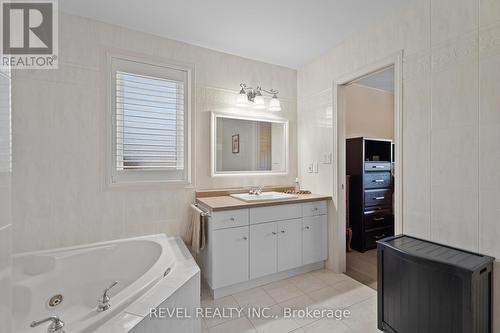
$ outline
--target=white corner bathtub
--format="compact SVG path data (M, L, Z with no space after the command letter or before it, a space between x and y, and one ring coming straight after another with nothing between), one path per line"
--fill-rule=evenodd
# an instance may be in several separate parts
M65 332L70 333L87 333L100 331L113 332L129 332L147 316L150 308L159 306L195 276L199 280L199 269L179 237L167 237L161 234L51 250L18 254L14 256L13 287L13 333L32 333L47 332L48 323L35 328L29 327L32 321L51 316L57 316L65 322ZM103 312L97 312L97 301L104 291L114 280L119 282L109 293L111 308ZM62 302L56 306L49 306L49 299L62 294ZM199 305L199 292L196 300L196 292L190 292L194 297L188 305L195 307Z

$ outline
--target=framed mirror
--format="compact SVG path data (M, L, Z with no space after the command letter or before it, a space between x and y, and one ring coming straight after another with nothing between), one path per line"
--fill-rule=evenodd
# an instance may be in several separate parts
M211 120L212 137L211 148L211 164L212 176L238 174L284 174L288 172L288 120L240 116L212 113Z

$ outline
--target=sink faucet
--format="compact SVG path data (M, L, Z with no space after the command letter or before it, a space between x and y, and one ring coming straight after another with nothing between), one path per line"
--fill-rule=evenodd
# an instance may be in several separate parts
M98 299L98 303L97 310L98 312L102 312L108 310L111 306L110 302L110 298L108 295L109 290L118 284L118 281L114 281L110 286L105 289L102 296Z
M51 323L48 327L47 332L50 333L64 333L63 327L65 325L63 321L56 316L52 316L38 321L33 321L29 326L33 328L38 326L49 321L51 321Z
M263 186L258 186L256 187L252 187L249 192L249 194L258 195L262 194Z

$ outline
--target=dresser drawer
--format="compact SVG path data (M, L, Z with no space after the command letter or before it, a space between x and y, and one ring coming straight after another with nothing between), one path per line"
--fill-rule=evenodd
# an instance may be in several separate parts
M376 190L368 190L364 191L365 206L384 205L391 205L392 203L392 190L390 189L378 189Z
M255 224L265 222L284 220L293 219L302 217L302 208L301 204L287 204L283 205L282 204L278 205L272 206L253 208L250 209L250 224Z
M391 209L381 209L379 210L368 210L364 212L364 226L365 230L376 228L384 226L393 226L394 217Z
M390 171L391 169L391 162L365 162L364 169L366 171Z
M311 202L303 203L302 206L302 214L304 217L309 216L326 215L327 213L327 202L325 201L314 201L316 202Z
M392 184L392 176L390 172L367 172L364 176L364 185L365 189L382 188L390 188Z
M376 243L377 241L387 237L395 235L394 234L394 229L392 226L388 226L390 227L380 228L364 233L365 241L365 249L369 249L376 248Z
M211 226L212 230L216 230L221 229L235 227L245 226L249 224L249 209L239 209L237 210L217 211L212 213L211 222Z

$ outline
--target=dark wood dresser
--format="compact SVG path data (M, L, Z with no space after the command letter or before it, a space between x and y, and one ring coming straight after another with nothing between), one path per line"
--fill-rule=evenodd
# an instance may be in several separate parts
M350 177L349 200L349 222L352 229L352 248L361 252L376 248L376 242L380 239L394 235L393 195L393 187L392 164L393 159L392 148L392 141L388 140L370 139L361 137L346 140L346 172Z

